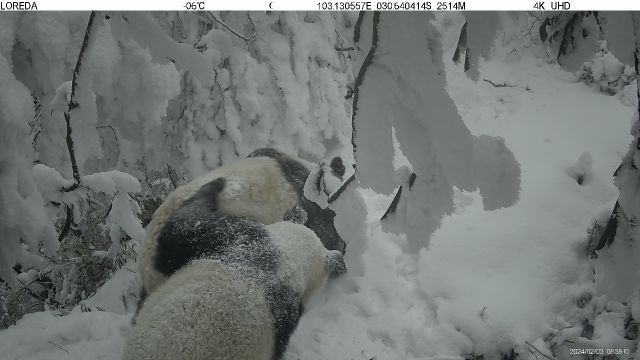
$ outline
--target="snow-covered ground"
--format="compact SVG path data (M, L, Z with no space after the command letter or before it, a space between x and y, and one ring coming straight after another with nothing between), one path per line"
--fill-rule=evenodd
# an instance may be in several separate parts
M447 218L432 238L429 248L410 258L399 250L404 240L382 233L377 221L390 201L365 192L369 208L369 246L364 256L367 269L365 276L343 280L343 284L333 284L306 316L293 342L291 359L396 359L455 358L460 354L480 354L499 349L507 354L514 345L522 358L533 357L525 346L525 340L541 350L540 338L567 325L578 297L590 287L592 270L584 252L587 229L598 214L612 210L618 193L612 181L612 175L627 147L633 107L623 106L619 98L606 96L575 81L572 75L543 60L524 57L515 61L495 61L485 64L481 76L496 83L507 83L516 87L495 87L484 81L474 84L457 69L449 69L449 90L472 133L503 136L522 167L522 188L519 201L514 207L484 212L479 194L456 192L456 214ZM592 169L581 187L569 173L585 150L593 157Z
M495 356L515 348L523 359L537 358L525 342L548 354L543 338L571 323L577 298L592 288L592 266L583 251L587 229L595 217L612 209L618 194L611 177L629 143L630 120L635 109L624 105L617 96L608 96L575 81L575 77L539 56L499 56L481 66L480 78L510 85L497 88L482 80L474 83L447 60L448 90L467 126L474 135L488 134L502 136L520 164L522 173L520 199L514 207L484 212L481 197L476 193L456 192L456 213L444 220L439 230L433 235L429 248L411 256L402 251L406 239L382 232L378 221L391 199L363 189L368 209L368 241L362 257L365 267L363 275L348 275L329 284L311 305L293 337L286 358L290 360L359 359L462 359L465 354L484 354ZM31 314L0 334L0 358L5 359L119 359L131 317L113 293L128 288L132 276L120 275L107 302L105 290L92 299L92 312L75 311L61 318L49 312ZM582 187L572 176L577 168L587 168Z

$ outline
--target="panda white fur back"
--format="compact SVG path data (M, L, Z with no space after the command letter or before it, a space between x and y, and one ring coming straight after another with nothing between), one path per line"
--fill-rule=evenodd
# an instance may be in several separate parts
M208 209L200 205L187 210L189 214L173 222L184 228L198 223L189 219L206 218L229 215L249 218L264 224L271 224L283 220L288 211L297 206L304 208L308 216L305 225L313 230L328 249L344 251L344 243L333 225L334 211L322 208L304 197L304 184L309 174L308 167L300 160L281 153L273 149L260 149L251 154L249 158L244 159L224 165L174 190L157 209L147 229L141 252L140 267L143 288L141 296L142 300L176 270L188 261L208 254L199 253L198 245L208 245L217 240L214 236L204 237L206 244L199 244L197 239L185 239L184 231L173 229L174 234L167 234L167 225L179 210L184 207L187 200L200 196L207 196L201 202L208 203ZM197 195L202 187L218 180L223 180L216 189ZM172 258L173 254L184 252L180 247L180 241L188 247L196 246L181 257ZM159 238L165 237L164 244L170 246L159 249ZM174 245L170 243L172 235L178 240ZM210 254L214 248L210 247L205 250Z
M304 306L315 292L323 286L330 273L344 271L340 251L329 251L324 247L315 233L302 225L286 222L264 226L268 234L267 244L275 248L277 255L275 270L267 270L236 263L229 257L223 260L205 259L195 260L184 266L149 296L140 312L125 349L124 360L170 359L175 360L269 360L280 359L285 350L289 337L297 325ZM253 251L261 253L264 247L255 247L250 250L242 248L241 252Z
M217 260L202 259L194 261L177 272L148 297L140 312L125 349L123 360L159 360L163 359L182 360L200 359L215 360L247 360L252 359L271 360L275 341L272 329L272 318L264 292L259 284L249 277Z
M218 204L218 213L247 217L265 224L270 224L283 220L286 211L294 207L299 201L296 191L283 175L276 160L266 157L253 157L244 159L219 167L187 184L180 186L170 194L155 212L153 217L146 230L146 236L142 246L140 264L143 286L146 292L150 292L166 279L166 275L157 270L154 263L158 244L157 240L166 223L174 213L186 200L190 198L204 185L218 178L225 178L226 182L223 190L219 195L221 200Z

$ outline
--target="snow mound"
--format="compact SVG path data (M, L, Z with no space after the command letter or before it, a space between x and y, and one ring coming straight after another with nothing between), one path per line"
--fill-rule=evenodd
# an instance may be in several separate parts
M596 53L592 59L584 63L581 68L575 75L587 85L593 84L599 87L600 91L613 95L618 93L635 80L636 75L634 69L630 66L624 64L617 59L607 48L607 40L602 40L600 46L600 50Z
M77 310L65 316L60 316L50 311L28 314L15 325L0 333L0 349L2 349L2 358L6 360L84 360L88 359L119 360L124 346L124 342L127 330L130 326L131 314L117 315L111 313L98 311L86 312Z
M593 160L591 154L588 152L583 152L579 157L577 161L566 168L566 173L572 178L580 185L582 185L590 181L593 176Z

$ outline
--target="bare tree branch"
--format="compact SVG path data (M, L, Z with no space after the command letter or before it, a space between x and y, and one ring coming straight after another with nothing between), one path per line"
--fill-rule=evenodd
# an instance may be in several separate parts
M354 86L354 93L352 117L352 143L354 154L356 153L356 147L355 140L357 133L355 120L358 108L359 92L364 76L369 65L373 62L373 58L377 48L379 36L378 35L378 27L380 20L380 11L373 12L373 30L371 47L357 75Z
M341 194L345 191L349 184L355 180L355 174L352 174L346 181L328 198L327 202L330 204L337 200Z
M360 11L354 29L354 35L353 39L354 43L358 43L360 39L361 28L366 12L364 11Z
M70 186L62 188L64 192L69 192L73 191L79 187L80 183L80 177L76 159L73 140L71 135L72 131L70 123L70 117L69 112L65 112L64 116L66 124L66 141L67 147L70 157L72 168L73 177L76 181Z
M205 13L210 16L212 20L221 25L225 28L230 32L247 42L248 42L254 39L254 38L259 34L255 33L249 37L246 37L242 35L238 32L230 27L222 21L218 19L217 18L212 12L209 11Z
M70 110L78 106L78 105L75 101L75 93L77 85L77 78L79 74L84 54L88 46L89 39L96 13L94 10L90 14L85 33L78 58L74 70L72 80L71 95L69 104Z
M75 181L71 186L63 188L63 191L68 192L72 191L78 188L80 184L80 176L75 155L74 145L72 137L72 130L70 122L70 112L79 105L75 100L75 94L77 86L77 80L80 70L84 54L88 46L89 39L96 13L94 10L90 14L82 45L81 46L80 51L73 73L71 85L71 92L67 110L64 112L64 116L66 124L66 142L71 161L73 177Z

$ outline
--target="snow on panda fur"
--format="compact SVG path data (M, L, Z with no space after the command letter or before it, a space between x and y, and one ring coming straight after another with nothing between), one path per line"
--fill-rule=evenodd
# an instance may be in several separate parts
M187 200L200 196L206 207L207 217L213 214L239 216L250 218L264 224L271 224L283 220L287 212L299 205L307 212L307 219L305 224L318 235L327 249L344 251L344 242L333 226L334 211L327 209L323 209L304 197L304 185L310 171L302 161L270 148L255 150L248 158L224 165L174 190L158 208L146 230L146 236L142 246L140 265L143 287L141 301L170 275L191 259L202 257L197 245L203 245L192 239L174 238L174 234L167 232L167 224L171 222L177 223L190 218L198 218L197 212L206 208L202 206L185 210L185 215L175 220L175 214L187 204ZM206 237L209 254L214 250L215 246L211 246L212 237ZM196 245L194 249L181 249L182 244ZM209 190L204 192L200 191L204 185L211 185ZM173 257L178 253L183 253L181 257ZM169 245L164 249L159 244ZM194 225L194 221L185 222Z
M260 244L249 249L241 246L221 259L197 259L184 266L149 296L140 312L125 349L124 360L168 359L175 360L273 360L280 359L309 299L322 287L331 273L345 271L341 252L327 250L314 232L302 225L284 221L265 226L254 222L247 225L265 229L265 236L255 240ZM230 217L229 221L244 221L240 218ZM251 257L252 261L246 262L246 257Z

